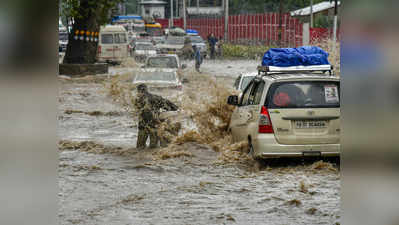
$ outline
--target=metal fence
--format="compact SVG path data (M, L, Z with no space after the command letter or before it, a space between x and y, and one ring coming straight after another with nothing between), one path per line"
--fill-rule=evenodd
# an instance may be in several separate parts
M229 16L228 38L229 42L235 43L250 44L277 45L279 38L279 13L265 13L263 14L247 14L233 15ZM224 17L211 17L207 16L202 18L187 18L187 29L196 29L202 37L205 38L212 33L217 37L224 37ZM296 47L302 45L302 31L303 27L299 20L290 16L289 14L283 14L282 19L281 46L288 47ZM175 25L178 26L183 24L182 19L175 19ZM167 20L160 22L167 26Z

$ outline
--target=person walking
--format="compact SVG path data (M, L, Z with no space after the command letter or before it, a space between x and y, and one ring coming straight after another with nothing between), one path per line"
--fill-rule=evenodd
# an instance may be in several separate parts
M211 59L214 59L215 57L215 48L218 41L216 37L215 37L213 33L212 32L208 40L210 46L211 52Z
M195 67L196 71L200 73L200 67L201 65L203 60L202 57L201 53L200 48L194 45L193 46L194 53Z
M223 56L223 39L221 36L218 40L217 45L217 56L220 58L224 57Z
M179 107L170 101L159 96L149 93L146 84L141 84L137 86L137 98L134 104L139 112L139 121L138 128L139 128L136 148L140 149L144 149L146 146L146 142L149 136L150 138L150 148L157 148L159 140L158 132L159 126L161 122L159 117L161 108L167 111L177 111Z

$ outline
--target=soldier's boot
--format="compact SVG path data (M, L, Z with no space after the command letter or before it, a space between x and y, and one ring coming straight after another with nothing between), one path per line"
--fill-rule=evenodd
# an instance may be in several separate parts
M151 149L156 148L158 147L158 143L159 139L157 135L157 131L153 131L155 132L150 132L150 147Z
M161 137L160 140L160 145L162 148L166 148L170 142L167 138L163 137Z
M146 146L146 142L149 134L148 133L145 129L139 129L138 135L136 148L139 149L144 149Z

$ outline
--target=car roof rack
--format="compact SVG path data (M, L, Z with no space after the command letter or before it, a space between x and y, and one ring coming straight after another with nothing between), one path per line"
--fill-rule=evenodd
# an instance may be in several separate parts
M265 75L265 76L274 74L278 73L299 72L320 72L324 74L324 73L329 72L330 77L331 76L333 75L333 66L329 64L325 65L321 65L305 66L293 66L287 67L267 66L259 66L257 67L258 73L258 75Z

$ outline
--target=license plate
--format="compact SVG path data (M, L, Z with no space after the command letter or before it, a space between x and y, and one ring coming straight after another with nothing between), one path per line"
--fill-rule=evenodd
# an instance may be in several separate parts
M325 128L327 125L327 121L296 121L295 124L297 129L301 129L318 128Z
M175 52L173 51L169 51L168 54L175 54Z

